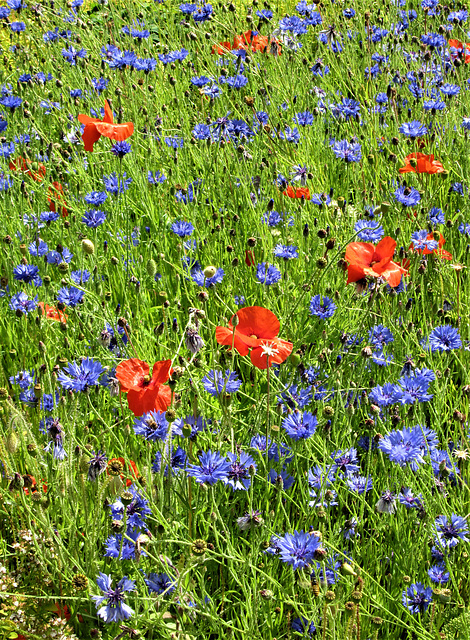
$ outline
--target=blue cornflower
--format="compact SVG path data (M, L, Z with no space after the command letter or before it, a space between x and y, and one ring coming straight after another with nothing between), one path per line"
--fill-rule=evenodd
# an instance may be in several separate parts
M434 33L430 33L421 35L421 41L425 44L432 48L440 48L446 46L447 43L445 38L442 35Z
M300 134L296 126L292 128L288 126L287 125L283 133L282 130L279 134L279 137L283 140L297 144L300 140Z
M373 347L378 348L382 347L394 341L394 337L390 330L386 327L382 325L377 325L370 329L368 336L370 342Z
M376 243L383 237L384 233L384 229L378 222L371 220L361 219L363 220L358 220L354 226L354 230L357 234L359 239L364 242Z
M338 505L337 498L337 492L332 489L322 488L318 490L310 490L309 495L311 499L307 505L312 508L317 508L321 506L326 508Z
M458 228L459 232L463 235L465 235L470 236L470 223L461 223Z
M197 179L188 185L187 191L180 190L178 189L175 194L175 198L180 202L186 204L189 202L193 202L194 198L198 195L199 189L202 183L202 180Z
M14 154L15 150L15 144L12 142L8 143L6 142L1 144L0 145L0 157L2 157L6 159L8 159Z
M104 557L119 559L124 560L136 560L136 542L141 534L140 529L133 529L135 530L128 529L123 540L123 534L117 534L109 537L105 542L105 550ZM143 549L139 552L143 556L147 555Z
M422 496L420 493L419 496L415 496L410 488L402 488L400 495L398 497L400 503L404 505L407 509L418 508L421 506L422 502L421 503Z
M239 379L237 373L227 370L226 370L224 375L222 371L216 370L210 370L208 374L202 379L202 383L205 389L211 396L216 397L220 396L222 394L226 394L235 393L240 387L242 383Z
M22 98L16 96L10 95L8 95L1 98L0 99L0 104L7 108L9 108L13 114L15 109L19 107L22 103L23 102Z
M293 119L293 121L297 124L301 126L309 126L313 124L314 119L313 115L310 111L306 111L304 112L300 112L295 115Z
M76 65L78 59L83 59L87 56L87 51L83 48L77 51L73 46L70 46L69 49L62 49L62 55L72 66Z
M394 196L397 201L404 206L416 206L421 200L421 196L418 190L413 187L406 187L402 186L397 188L394 193Z
M298 410L296 410L286 417L282 422L282 426L286 431L287 435L295 441L302 439L306 439L314 435L318 422L317 418L309 412L304 412L302 413Z
M229 461L219 453L210 451L206 452L202 452L199 457L200 465L189 465L187 468L187 473L190 477L194 477L196 481L200 484L214 485L218 480L225 481L228 477L230 471L231 465Z
M399 132L411 138L422 137L428 133L427 127L420 122L416 120L410 122L404 123L399 127Z
M89 358L85 358L78 364L75 360L57 374L57 379L63 388L74 391L86 391L90 386L99 386L99 376L103 373L104 369L100 362Z
M445 83L439 87L439 91L444 95L450 97L457 96L460 92L460 87L457 85L451 84L449 83Z
M462 24L467 21L468 17L468 13L467 9L461 9L459 10L450 12L448 15L447 19L449 23L453 23L458 22L456 23Z
M17 33L25 31L26 27L25 23L20 21L16 21L11 23L10 24L10 29L15 33Z
M184 142L183 138L177 137L165 137L165 144L169 147L174 149L183 148Z
M91 277L91 273L86 270L75 270L70 273L70 277L71 279L75 284L82 285L87 282Z
M212 85L204 86L202 90L203 94L211 98L212 99L214 99L218 97L222 94L222 90L220 88L217 84L210 84Z
M316 632L316 628L314 622L302 616L303 617L298 617L293 619L291 625L291 629L295 632L305 637L306 635L311 636Z
M84 292L76 287L70 286L72 287L64 287L59 289L57 294L57 298L58 302L62 303L69 307L73 308L82 302L84 297Z
M371 476L368 477L357 475L346 478L346 482L350 491L358 494L362 494L367 492L371 490L373 485Z
M26 371L21 371L14 376L9 377L9 382L13 385L19 385L21 389L26 390L35 383L36 378L34 376L34 371L29 372L25 370Z
M287 491L292 487L295 482L295 478L288 473L287 471L283 470L279 472L271 468L268 474L268 479L270 483L279 487L282 481L282 490Z
M190 81L192 85L196 86L196 87L200 88L211 82L211 78L205 76L202 76L198 77L192 77Z
M282 258L287 261L288 260L298 258L298 247L293 245L287 245L277 244L273 251L274 255L279 258Z
M270 286L280 281L282 276L281 272L275 265L269 264L267 262L263 262L258 264L256 268L256 278L261 284L265 284L266 286Z
M199 266L195 266L191 271L191 279L199 286L211 287L222 282L225 273L222 268L218 268L216 272L213 276L207 278L204 274L203 269Z
M27 283L28 284L33 283L37 287L42 286L42 280L39 274L39 268L35 265L24 264L20 264L14 268L13 272L15 280Z
M306 186L307 179L308 175L308 169L306 165L294 165L291 172L292 181L300 181L301 186Z
M227 77L221 76L219 79L219 84L226 84L230 87L235 89L239 89L245 87L248 82L248 78L240 74L232 77Z
M405 427L401 430L396 430L389 433L379 440L378 448L385 453L391 461L403 467L408 463L413 470L418 469L418 465L424 462L423 457L425 441L422 432L414 427L410 428Z
M337 158L345 160L346 163L353 162L358 162L362 159L361 149L361 145L357 143L350 143L346 140L342 140L340 141L336 141L332 147L333 151Z
M172 593L176 588L177 583L175 578L171 577L165 573L150 573L144 580L148 588L150 593L156 593L159 595L168 595Z
M110 576L100 572L97 582L98 586L104 594L103 596L92 596L96 606L98 616L102 618L106 623L117 622L129 619L134 612L124 601L125 596L125 592L132 591L135 589L135 582L124 577L119 582L114 590L111 588L112 580Z
M111 151L112 154L121 159L126 155L132 151L131 144L126 141L118 141L112 146Z
M5 192L9 190L13 185L13 180L11 176L7 175L2 172L1 174L0 172L0 192ZM1 126L0 128L0 134L1 132ZM1 119L0 121L0 126L1 124Z
M175 474L180 469L185 469L187 462L187 456L185 450L178 446L176 449L174 448L164 454L164 462L168 462L172 473ZM157 451L152 466L152 471L155 473L160 473L162 462L162 453ZM168 477L168 465L166 465L164 471L164 476Z
M373 363L379 366L388 366L392 361L392 356L387 354L381 349L380 349L372 353L371 359Z
M445 101L444 103L443 101L436 99L433 100L423 101L423 107L425 111L440 111L444 110L446 107Z
M132 484L127 490L132 494L133 498L130 504L124 505L121 498L118 498L110 507L113 520L123 520L124 510L127 515L127 528L143 528L147 518L152 512L147 501L136 489Z
M81 220L85 224L90 228L96 228L103 224L106 220L106 215L104 211L93 209L86 211Z
M53 250L49 251L46 257L48 264L54 265L58 265L63 262L70 263L73 257L73 255L67 247L61 247L61 251Z
M465 516L464 518L453 513L450 519L446 516L442 515L437 517L435 521L436 533L436 545L442 548L447 549L453 548L460 542L468 542L466 535L469 531Z
M311 490L315 489L317 490L321 489L330 485L334 482L334 473L331 467L325 469L319 465L315 465L314 467L308 470L308 485Z
M115 171L108 176L103 176L103 181L106 191L109 193L115 194L122 193L128 189L132 181L132 178L126 179L126 175L125 171L122 175L122 180L119 180Z
M470 130L470 117L464 117L461 125L466 131ZM0 120L0 125L2 124ZM1 127L0 130L1 132Z
M415 583L402 592L402 602L405 607L407 607L410 612L414 614L423 614L428 608L432 599L432 590L430 587L426 587L421 583Z
M223 480L225 485L231 485L234 490L248 490L251 484L250 467L253 467L255 473L257 467L254 459L249 455L242 451L239 455L232 453L228 453L227 457L230 463L230 468L227 475L227 478Z
M444 224L445 222L445 217L443 212L440 208L434 207L432 207L430 211L428 213L428 219L433 225Z
M149 183L152 184L161 184L166 180L166 176L158 170L153 172L152 171L148 171L147 178Z
M332 317L337 307L334 303L329 297L317 295L311 298L309 309L311 315L316 316L323 320L328 319Z
M92 191L84 196L84 201L88 204L96 207L102 205L106 200L108 196L106 192L102 191L98 192L99 191Z
M106 469L107 465L107 458L105 453L101 451L96 452L92 452L93 454L92 458L88 462L88 470L87 479L93 483Z
M27 296L24 292L20 292L12 296L8 307L12 310L26 314L31 311L34 311L37 307L38 299L37 295L33 300L29 300Z
M280 559L284 562L290 564L294 570L309 568L308 567L314 559L316 551L321 547L320 539L315 535L311 535L307 532L294 530L293 534L288 533L281 537L276 541L276 545Z
M195 438L197 434L207 428L211 421L209 420L207 421L200 416L189 415L184 418L179 418L173 423L172 428L172 434L184 437L183 428L185 427L189 427L191 431L190 430L189 438Z
M272 212L266 212L261 218L261 222L266 224L270 227L275 227L283 221L288 226L293 226L294 222L293 217L288 217L287 218L288 214L284 212L270 211Z
M171 229L173 233L182 238L192 235L194 230L194 226L190 223L182 220L178 220L171 225Z
M462 341L457 329L456 329L449 325L443 325L435 328L429 336L429 345L432 352L445 352L461 348L462 346Z
M151 411L147 413L144 413L142 417L135 419L133 427L136 434L143 436L147 441L165 440L168 433L169 424L166 419L166 413L159 411Z
M197 140L207 140L211 138L211 131L209 125L205 124L197 124L192 131L192 136Z
M333 460L333 464L331 467L331 471L332 475L343 474L346 476L351 476L356 474L361 470L358 464L357 451L354 447L349 449L344 451L340 450L331 453L331 457Z
M386 384L382 386L378 385L372 389L369 395L369 400L374 404L380 407L384 407L389 406L397 402L397 397L400 397L402 391L398 385L390 383L386 383Z
M450 578L450 573L447 571L445 563L442 562L431 566L427 572L429 577L433 583L440 584L444 584L448 582Z
M262 21L267 21L271 20L273 16L273 12L272 11L267 9L262 9L264 10L258 10L257 9L256 14L260 19Z
M51 442L45 447L45 451L49 452L52 447L53 449L53 455L54 459L63 460L67 457L67 455L63 446L63 439L65 434L61 424L58 419L48 416L41 420L39 426L40 433L47 433L51 439Z

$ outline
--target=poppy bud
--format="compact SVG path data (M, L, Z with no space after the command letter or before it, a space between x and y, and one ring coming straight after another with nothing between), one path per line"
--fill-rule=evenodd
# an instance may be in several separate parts
M204 277L207 278L211 278L215 276L217 272L217 268L214 266L207 266L203 271Z

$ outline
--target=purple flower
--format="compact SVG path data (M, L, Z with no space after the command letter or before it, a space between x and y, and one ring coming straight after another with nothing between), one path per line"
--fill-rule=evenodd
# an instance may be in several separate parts
M314 559L315 553L320 547L320 539L316 536L303 531L296 531L292 534L288 533L281 537L276 542L279 556L282 561L291 565L294 570L303 569L307 568Z
M96 606L98 616L102 618L106 623L117 622L129 619L134 612L124 601L125 596L125 592L132 591L135 589L135 582L129 579L125 576L120 580L115 589L111 589L112 581L110 576L100 572L97 582L98 586L104 594L103 596L92 596Z
M449 549L455 547L460 542L466 542L469 540L466 536L469 532L466 518L454 514L449 518L443 515L436 518L435 523L437 538L436 542L437 546L443 547Z
M426 587L421 583L415 583L402 592L402 602L405 607L407 607L410 612L414 614L422 614L427 610L431 602L432 596L432 590L430 587Z
M228 478L231 468L231 464L225 457L218 453L210 450L207 452L202 452L199 457L200 465L188 465L187 472L190 477L194 477L197 483L202 484L213 485L219 480L225 482Z

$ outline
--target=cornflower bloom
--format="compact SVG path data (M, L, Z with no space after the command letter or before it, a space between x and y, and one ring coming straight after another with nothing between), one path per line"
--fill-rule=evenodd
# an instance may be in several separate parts
M316 551L321 547L320 539L315 535L311 535L307 532L295 530L293 534L288 533L276 540L276 546L279 556L282 561L291 565L295 570L308 568L314 559Z
M402 592L402 602L405 607L407 607L410 612L414 614L423 614L428 608L431 602L432 596L432 590L430 587L426 587L421 583L415 583Z
M296 409L295 411L286 417L281 425L286 431L288 436L292 438L295 441L302 439L306 439L314 435L318 422L317 418L309 412L302 413Z
M84 358L79 365L76 361L70 362L64 370L59 371L57 378L62 387L68 390L80 392L85 391L90 387L99 385L99 378L104 370L100 362L96 361L91 358Z
M240 387L242 383L237 374L229 370L225 370L225 376L220 370L211 370L202 380L202 384L207 392L214 397L218 397L222 394L226 394L235 393Z
M228 453L227 457L230 463L230 468L226 479L223 481L225 485L231 485L234 491L237 490L248 490L251 483L251 471L254 475L256 472L256 461L250 456L242 451L239 456L234 453Z
M468 542L469 539L465 535L469 533L469 531L465 516L464 517L454 514L449 518L446 516L442 515L436 518L435 522L436 532L436 545L442 548L450 549L456 546L460 542Z
M231 463L219 453L210 451L200 453L199 457L200 465L188 465L187 470L187 474L195 479L197 483L212 486L219 480L225 482L228 478L229 473L231 469Z
M124 601L125 596L125 592L133 591L135 588L135 582L129 579L125 576L120 580L115 589L111 589L112 581L110 576L100 572L97 582L98 586L104 594L103 596L92 596L96 606L98 616L102 618L106 623L117 622L129 619L134 612Z

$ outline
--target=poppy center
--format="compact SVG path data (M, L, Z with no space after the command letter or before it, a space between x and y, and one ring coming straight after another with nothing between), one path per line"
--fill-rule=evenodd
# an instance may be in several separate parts
M258 339L258 335L257 337L255 334L251 334L253 335L250 335L250 338L254 339Z
M149 374L148 374L144 376L142 380L142 384L145 386L147 386L150 382L152 378L153 377Z

